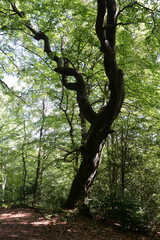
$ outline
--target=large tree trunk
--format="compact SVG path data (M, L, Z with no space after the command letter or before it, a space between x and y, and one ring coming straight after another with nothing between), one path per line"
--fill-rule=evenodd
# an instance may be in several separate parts
M91 186L97 173L97 171L104 143L105 143L105 135L103 132L99 133L96 129L93 129L89 136L88 140L82 150L82 161L79 169L76 176L73 181L69 195L67 201L65 205L66 208L72 208L79 201L82 203L86 203L86 200L88 196L90 189Z
M73 181L69 195L65 205L66 208L72 208L79 200L81 203L85 203L85 199L87 198L92 184L97 173L98 168L103 148L106 138L111 132L110 127L119 112L123 99L123 91L121 87L118 90L122 91L119 95L117 94L113 95L110 100L105 110L98 114L94 122L91 126L89 136L86 143L82 149L82 161L79 169L76 176ZM123 77L122 75L117 74L118 78L117 81L121 81ZM116 70L119 71L119 69Z
M69 195L66 204L66 208L72 208L78 200L84 203L85 199L88 195L92 184L96 175L105 141L106 138L111 131L110 128L112 124L116 118L121 108L123 102L124 96L124 87L123 74L122 70L118 68L116 61L115 52L115 45L117 14L117 9L115 0L98 0L97 20L96 25L96 32L101 44L101 50L104 54L104 66L106 74L109 80L109 86L111 94L110 99L108 103L100 113L95 115L93 113L90 118L86 115L86 111L84 111L84 105L82 110L82 108L78 98L79 106L81 110L91 124L90 132L87 141L82 150L82 161L78 172L76 176L73 181ZM105 24L106 8L107 10L107 25L105 28ZM77 93L78 96L78 90Z

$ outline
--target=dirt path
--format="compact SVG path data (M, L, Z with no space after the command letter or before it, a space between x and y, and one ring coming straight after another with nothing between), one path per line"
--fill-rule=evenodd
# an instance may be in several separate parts
M89 239L96 240L149 240L160 239L159 237L153 236L143 236L136 233L123 233L117 230L113 230L113 228L102 223L96 221L92 221L85 219L77 220L75 219L71 221L67 222L57 217L55 217L50 220L46 220L42 215L42 214L31 209L12 209L0 208L0 240L61 240L91 240Z

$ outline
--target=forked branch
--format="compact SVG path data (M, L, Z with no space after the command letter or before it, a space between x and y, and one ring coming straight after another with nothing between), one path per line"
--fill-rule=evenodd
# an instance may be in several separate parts
M81 73L76 70L76 69L68 67L64 66L61 58L53 54L53 53L50 46L50 42L48 37L45 33L40 31L36 31L32 26L32 25L28 23L24 25L32 32L33 36L37 41L42 40L44 41L44 52L46 52L50 58L56 62L57 64L57 68L54 68L56 72L62 75L62 82L63 86L70 90L73 90L77 92L77 100L79 105L80 111L89 122L91 123L95 120L96 114L92 108L88 100L86 89L86 87ZM11 3L12 8L15 13L21 18L23 18L25 14L19 11L14 3ZM76 80L76 82L68 82L67 80L67 76L73 76Z
M97 124L101 127L101 132L105 129L108 130L120 111L123 102L124 96L124 87L123 72L118 66L116 62L116 35L117 17L117 13L118 13L116 4L116 0L97 0L98 5L97 14L96 28L96 32L101 44L101 50L104 54L104 66L106 74L109 80L109 88L111 93L110 98L106 107L104 107L103 111L99 113L99 120ZM106 9L103 8L106 7Z

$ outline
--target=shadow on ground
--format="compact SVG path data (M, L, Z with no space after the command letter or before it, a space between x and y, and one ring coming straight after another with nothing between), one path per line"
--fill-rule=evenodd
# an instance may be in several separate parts
M47 221L44 217L40 212L37 212L33 209L13 208L15 209L4 208L0 208L0 240L62 240L87 240L91 239L98 240L149 240L160 239L160 236L144 236L138 233L129 232L123 233L104 223L96 221L92 221L88 219L81 218L75 219L68 221L57 216L56 216L48 220Z

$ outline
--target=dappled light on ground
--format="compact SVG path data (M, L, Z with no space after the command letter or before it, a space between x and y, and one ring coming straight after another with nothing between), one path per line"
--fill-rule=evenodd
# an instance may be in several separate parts
M105 223L98 221L92 221L84 218L66 219L62 216L54 216L47 219L39 212L37 212L33 209L16 209L0 208L0 240L54 240L88 240L90 239L99 240L148 240L159 239L158 236L145 236L141 234L137 233L129 232L125 233L121 232L117 229Z

